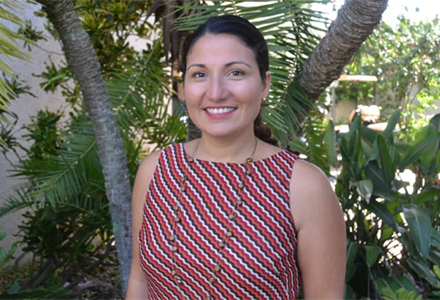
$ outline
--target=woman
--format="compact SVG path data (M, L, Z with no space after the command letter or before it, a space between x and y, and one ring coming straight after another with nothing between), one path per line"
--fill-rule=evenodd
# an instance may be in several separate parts
M340 207L325 175L314 166L275 146L267 127L261 123L260 110L261 104L269 93L271 77L269 70L267 46L261 33L247 21L235 16L221 16L210 19L195 32L186 44L183 53L184 92L189 116L202 132L202 138L187 143L174 145L149 155L140 166L133 191L133 260L127 295L129 299L296 299L302 284L305 299L343 299L345 268L345 227Z

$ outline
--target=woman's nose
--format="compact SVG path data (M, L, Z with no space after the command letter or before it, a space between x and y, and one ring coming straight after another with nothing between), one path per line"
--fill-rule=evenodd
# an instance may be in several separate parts
M229 93L226 82L225 83L224 79L219 76L220 77L214 77L210 80L208 89L207 93L210 100L215 101L219 101L225 99L229 94Z

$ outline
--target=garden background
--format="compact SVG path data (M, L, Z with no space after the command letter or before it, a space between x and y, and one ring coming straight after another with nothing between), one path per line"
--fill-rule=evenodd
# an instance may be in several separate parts
M1 166L2 177L0 220L0 298L77 298L86 299L121 298L125 289L131 255L130 210L131 184L140 161L149 152L175 142L193 138L198 134L185 116L185 109L180 97L179 46L187 32L214 14L227 12L242 15L258 26L267 39L271 53L271 70L274 84L264 112L266 120L283 147L289 146L323 169L333 183L345 215L347 228L347 269L345 299L402 299L439 298L440 285L439 182L440 117L435 115L435 101L439 99L440 27L437 16L419 21L420 11L404 11L391 23L379 22L387 0L346 0L332 25L320 10L339 10L338 3L330 1L202 1L61 0L15 1L0 0L0 70L4 72L0 82ZM334 124L326 115L331 109L330 85L342 74L373 75L379 80L374 84L358 82L340 83L336 90L338 105L375 104L382 106L380 122L387 123L383 132L372 131L360 117ZM31 108L35 112L30 115L23 113ZM347 132L340 131L341 125L346 125ZM3 229L6 223L17 226Z

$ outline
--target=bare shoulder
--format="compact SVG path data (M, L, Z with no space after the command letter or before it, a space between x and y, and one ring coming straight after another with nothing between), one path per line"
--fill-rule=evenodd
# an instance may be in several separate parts
M139 201L143 201L147 192L149 184L152 178L158 162L162 150L158 150L151 153L146 157L144 159L138 169L133 189L133 203L139 199Z
M269 157L285 150L281 148L268 143L261 140L259 140L259 151L256 152L255 156L255 160L260 160Z
M306 161L299 159L298 158L295 162L292 173L292 178L291 183L294 184L297 182L301 183L301 185L305 184L307 186L303 187L307 189L312 186L315 191L317 187L329 185L329 181L326 175L321 169L314 165Z
M298 229L304 224L313 220L316 222L316 218L331 211L339 215L340 213L339 201L335 195L328 179L324 172L316 166L303 160L297 160L294 165L291 180L290 187L291 195L290 199L292 215L295 220L295 225Z
M150 175L151 176L153 174L159 159L162 150L152 151L148 156L146 156L139 167L137 174L137 178L139 176L146 176Z

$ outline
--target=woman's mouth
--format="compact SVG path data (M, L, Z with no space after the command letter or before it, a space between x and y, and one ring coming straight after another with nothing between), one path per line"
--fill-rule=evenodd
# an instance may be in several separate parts
M226 117L236 110L236 108L228 107L224 107L222 108L208 108L204 109L207 113L207 115L211 118L217 119Z

